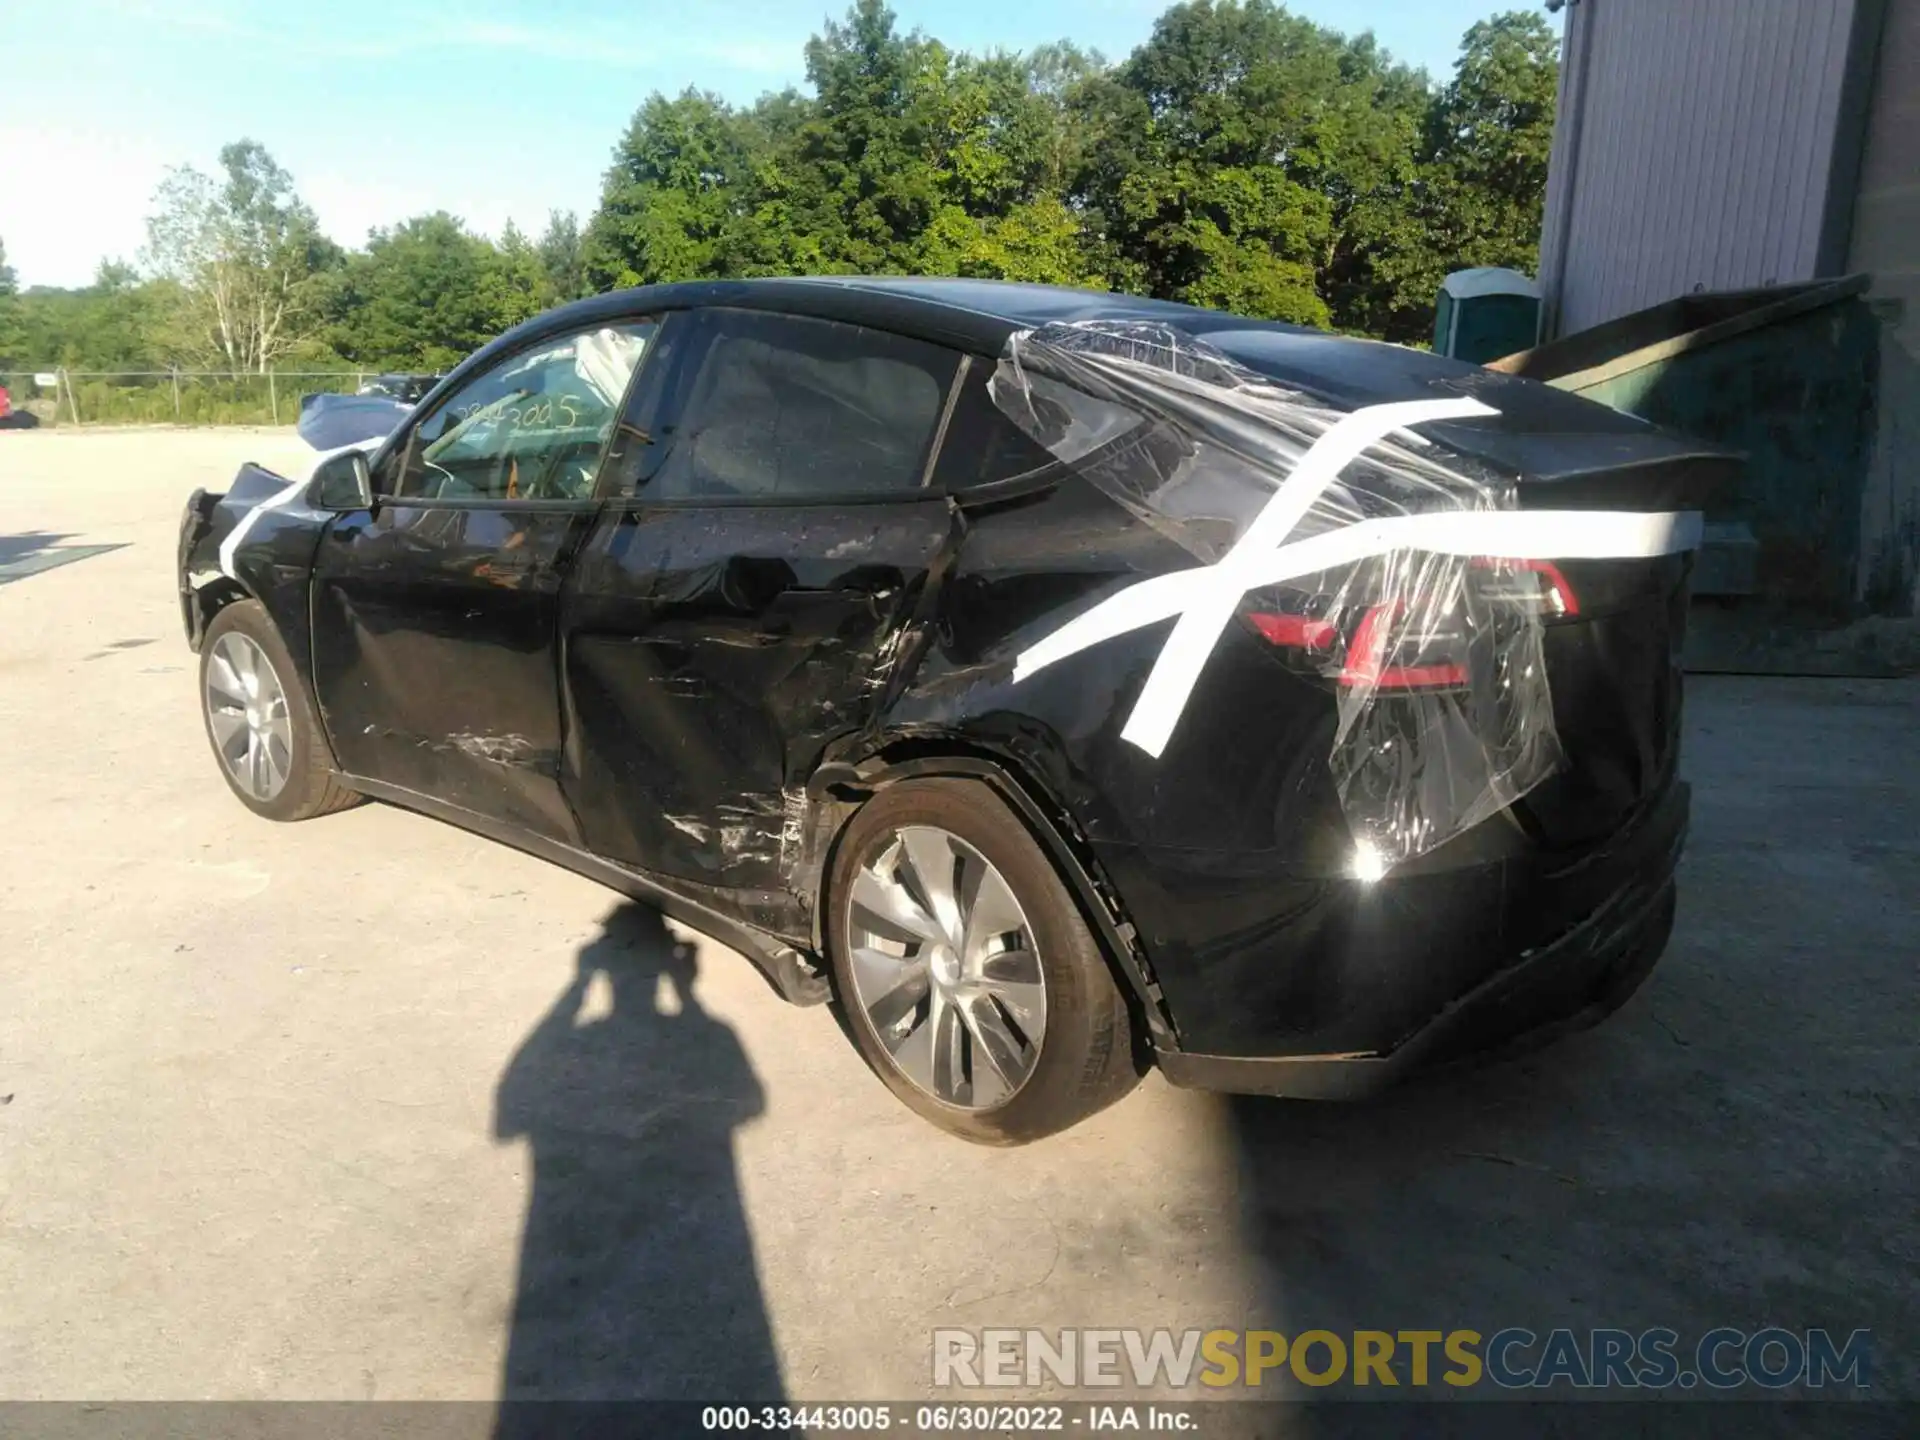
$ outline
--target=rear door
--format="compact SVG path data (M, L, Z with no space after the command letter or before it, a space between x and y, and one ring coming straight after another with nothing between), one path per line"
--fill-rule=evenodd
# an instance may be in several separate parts
M952 527L948 507L927 481L961 361L957 354L916 340L843 323L745 310L709 309L675 316L629 405L613 482L617 492L583 549L562 619L570 735L563 782L590 848L626 864L736 892L767 921L791 901L781 893L795 840L799 790L829 745L872 722L880 696L910 647L912 621Z
M336 517L322 538L313 575L313 634L316 692L339 763L348 773L382 781L560 840L577 839L558 784L561 733L555 650L561 592L571 559L592 525L599 464L631 376L656 326L637 319L540 339L477 375L420 419L380 468L373 507Z

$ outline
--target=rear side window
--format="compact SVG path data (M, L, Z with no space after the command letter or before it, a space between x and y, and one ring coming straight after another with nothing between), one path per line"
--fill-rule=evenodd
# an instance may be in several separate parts
M652 500L761 498L781 500L876 497L920 490L958 358L944 348L864 327L806 317L712 308L685 315L674 328L666 366L668 393L645 397L637 426L653 453L635 474L641 497Z
M935 475L935 485L944 490L960 490L1037 471L1055 463L1055 457L998 407L987 388L996 370L996 361L977 357L972 360L950 419Z

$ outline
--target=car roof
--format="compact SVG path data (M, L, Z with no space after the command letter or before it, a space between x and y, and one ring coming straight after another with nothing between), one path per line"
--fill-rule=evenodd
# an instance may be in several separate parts
M847 276L672 283L625 290L576 301L529 320L486 348L520 344L535 337L636 313L707 306L729 306L808 315L872 326L987 355L998 355L1012 332L1063 321L1147 321L1176 325L1196 335L1222 329L1312 333L1295 326L1249 319L1167 301L1061 286L988 280L928 277L855 277Z
M1060 286L961 278L846 276L673 283L619 291L571 303L536 317L475 353L442 385L455 384L502 353L544 338L650 313L706 306L749 308L843 321L911 336L991 359L1003 355L1010 334L1051 324L1093 321L1158 322L1200 337L1260 374L1350 408L1430 396L1436 383L1452 393L1498 386L1529 412L1547 405L1580 413L1542 421L1541 428L1605 430L1644 426L1599 406L1463 362L1378 342L1155 299Z
M1180 303L1118 293L1047 284L943 277L814 277L800 283L917 300L928 305L995 318L1022 329L1053 323L1090 320L1155 322L1177 325L1193 334L1228 325L1238 330L1253 327L1295 330L1301 328L1243 318Z
M1680 440L1643 421L1580 397L1472 364L1377 341L1154 299L1053 285L937 277L813 277L672 283L626 290L572 302L526 321L465 359L421 404L430 404L503 354L557 335L665 311L711 306L757 309L836 320L903 334L987 358L1002 357L1012 333L1059 322L1154 321L1203 337L1231 359L1284 386L1315 394L1346 409L1445 395L1474 394L1495 407L1499 419L1475 418L1435 426L1432 434L1442 442L1516 472L1541 476L1613 468L1676 454L1721 456L1715 448ZM1606 437L1608 464L1600 466L1592 439Z

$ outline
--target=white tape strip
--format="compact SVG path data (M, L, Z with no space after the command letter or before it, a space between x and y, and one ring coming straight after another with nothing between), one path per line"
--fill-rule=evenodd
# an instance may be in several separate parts
M235 568L235 555L239 546L265 512L289 506L304 496L307 486L305 482L290 482L285 490L268 498L244 514L221 543L219 557L221 571L230 579L239 580Z
M1698 547L1702 525L1699 514L1596 511L1522 512L1447 512L1367 520L1305 540L1280 544L1344 468L1369 446L1409 424L1498 413L1474 400L1394 403L1347 415L1316 442L1228 554L1215 564L1143 580L1103 601L1016 657L1015 682L1104 641L1178 615L1121 736L1155 758L1162 754L1212 651L1246 591L1401 549L1511 559L1637 558L1676 553Z
M1306 515L1312 505L1353 459L1395 430L1421 422L1498 413L1479 401L1464 399L1409 402L1367 408L1342 417L1303 454L1296 468L1227 554L1207 570L1204 593L1183 610L1123 731L1123 738L1156 757L1161 754L1209 657L1243 594L1258 583L1249 577Z

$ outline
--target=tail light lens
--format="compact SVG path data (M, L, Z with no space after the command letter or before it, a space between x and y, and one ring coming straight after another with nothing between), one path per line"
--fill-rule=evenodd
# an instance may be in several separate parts
M1417 633L1404 629L1404 602L1395 601L1369 607L1342 650L1338 628L1329 620L1269 611L1248 612L1244 618L1254 631L1276 647L1302 652L1324 664L1337 661L1336 680L1344 688L1367 687L1392 690L1455 688L1468 684L1467 638L1463 625L1445 624Z
M1464 614L1457 611L1409 627L1406 602L1397 600L1369 606L1344 642L1340 627L1331 619L1263 608L1245 612L1244 620L1256 633L1275 646L1300 653L1333 675L1341 687L1407 691L1463 688L1469 683L1471 634ZM1476 559L1470 563L1475 598L1518 612L1550 619L1579 615L1578 599L1562 572L1549 560Z
M1282 647L1312 651L1332 650L1338 640L1338 632L1332 622L1299 615L1265 612L1251 612L1245 617L1255 630L1272 644Z
M1363 617L1349 645L1338 680L1343 688L1367 687L1390 690L1441 689L1465 686L1468 682L1467 637L1462 626L1443 624L1424 633L1406 634L1400 624L1405 614L1404 602L1395 601L1371 607Z

